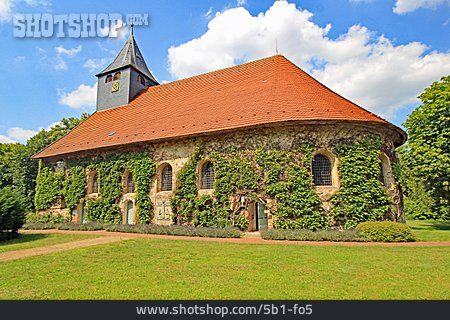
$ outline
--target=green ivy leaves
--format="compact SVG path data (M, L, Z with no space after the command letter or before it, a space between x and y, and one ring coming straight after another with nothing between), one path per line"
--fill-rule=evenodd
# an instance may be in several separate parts
M301 149L292 151L275 149L266 150L260 149L256 150L256 158L259 165L264 173L264 183L267 194L275 199L276 212L274 214L274 227L281 229L308 229L312 230L323 229L330 227L324 211L321 206L321 202L316 192L312 187L312 179L310 171L312 149L306 143Z
M88 220L109 223L118 223L122 221L120 209L118 203L122 194L122 178L125 168L132 172L136 188L136 199L138 219L139 223L150 223L153 216L153 205L149 196L151 178L155 175L155 164L147 152L127 153L116 155L109 155L95 158L75 159L69 161L69 167L66 172L54 173L52 168L40 164L36 190L35 203L37 209L46 210L54 203L58 196L64 196L67 206L71 210L75 209L81 199L85 196L86 188L86 169L94 170L98 172L100 195L97 200L87 200L84 209Z
M332 212L333 218L338 224L342 224L346 228L353 228L361 222L368 221L382 220L390 210L391 201L378 178L380 167L380 157L381 139L378 137L366 137L360 141L349 144L339 144L334 147L339 157L339 171L341 179L341 185L339 190L334 196L332 200L333 207Z
M38 174L36 180L35 206L37 210L42 210L50 208L56 200L62 193L63 188L64 174L63 172L55 173L54 172L53 168L43 165L42 161L39 161Z

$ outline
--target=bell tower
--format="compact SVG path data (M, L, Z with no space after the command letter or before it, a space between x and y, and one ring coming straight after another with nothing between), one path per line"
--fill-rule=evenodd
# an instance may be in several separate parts
M98 78L97 96L96 111L105 110L111 108L128 104L141 90L154 85L158 85L158 83L148 68L138 47L134 38L134 28L132 24L130 35L127 41L112 63L105 69L95 76Z

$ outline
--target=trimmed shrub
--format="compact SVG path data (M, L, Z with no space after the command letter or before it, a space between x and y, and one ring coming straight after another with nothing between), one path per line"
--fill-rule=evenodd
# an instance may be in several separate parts
M377 221L375 222L364 222L359 224L356 229L365 237L370 241L379 242L410 242L415 240L410 227L404 224L399 223L390 221Z
M23 226L23 229L34 230L54 229L65 230L88 231L104 230L112 232L137 233L146 234L171 235L180 236L202 237L223 238L238 238L242 235L238 228L232 227L223 228L209 227L196 227L184 225L169 225L169 226L150 224L125 225L121 224L106 224L95 222L89 222L84 224L68 223L61 223L57 224L49 223L41 223L28 223Z
M68 218L62 215L57 215L49 213L28 213L26 216L26 223L55 223L63 223L68 222Z
M273 229L271 230L266 230L260 232L262 238L266 240L281 240L304 241L324 241L347 242L363 242L368 241L365 237L360 234L357 230L331 230L333 229L313 231L305 229Z
M23 225L24 221L24 214L23 205L21 201L21 196L18 192L13 189L9 187L4 187L6 188L0 189L0 239L7 239L15 237L18 233L18 229Z
M241 234L238 228L230 227L225 228L207 227L196 227L184 225L172 225L168 226L151 224L143 224L139 225L110 225L104 230L112 232L120 232L137 233L148 234L169 235L182 236L201 237L224 238L239 238Z
M92 231L103 230L110 225L96 222L89 222L84 224L78 223L66 223L57 225L56 228L60 230L82 231Z
M22 227L22 229L29 230L38 230L57 229L59 225L60 224L57 224L49 222L46 223L42 222L26 222Z

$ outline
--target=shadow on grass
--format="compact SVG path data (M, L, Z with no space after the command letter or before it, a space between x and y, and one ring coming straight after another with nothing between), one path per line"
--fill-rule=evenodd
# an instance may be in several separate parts
M416 224L411 226L412 229L419 230L441 230L443 231L450 230L450 221L448 222L443 222L435 221L437 222L429 221L418 221L415 223Z
M43 239L49 237L49 234L19 234L19 236L15 238L8 240L0 240L0 246L15 244L24 243L30 242Z

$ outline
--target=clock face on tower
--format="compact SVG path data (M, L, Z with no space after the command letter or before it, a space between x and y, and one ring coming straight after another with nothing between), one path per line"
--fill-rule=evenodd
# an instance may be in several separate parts
M115 82L113 83L112 84L111 91L114 92L118 91L119 89L119 82Z

